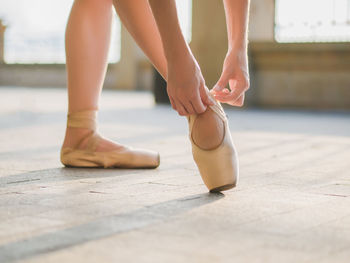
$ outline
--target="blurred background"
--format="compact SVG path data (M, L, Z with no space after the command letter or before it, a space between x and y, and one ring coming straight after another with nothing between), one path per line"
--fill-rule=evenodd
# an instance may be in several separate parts
M64 37L66 23L74 0L0 0L0 263L11 262L233 262L285 262L349 263L350 254L350 36L350 0L251 0L249 31L249 55L251 87L247 92L244 108L225 107L231 132L239 157L240 184L234 190L211 195L203 183L193 158L187 121L169 106L164 82L114 14L113 28L108 69L99 107L99 130L104 137L125 145L159 151L162 164L156 169L74 169L62 167L59 156L66 128L67 114L67 100ZM227 35L222 0L176 0L182 29L200 65L207 84L210 89L218 80L227 48Z
M250 9L249 44L251 87L247 94L246 107L267 107L321 109L350 109L350 0L252 0ZM15 0L0 0L0 86L51 87L66 87L64 39L65 27L73 0ZM224 13L222 1L202 0L177 0L177 6L183 32L200 64L208 87L212 87L220 75L224 56L227 49L227 39ZM136 45L115 14L113 24L113 33L109 59L109 65L104 88L120 90L146 90L154 93L156 102L167 102L165 83L156 72L143 53Z

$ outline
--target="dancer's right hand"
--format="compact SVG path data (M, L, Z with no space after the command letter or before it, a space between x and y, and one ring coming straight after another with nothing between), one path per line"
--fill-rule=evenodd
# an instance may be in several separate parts
M173 108L182 116L202 113L206 110L207 106L216 103L210 100L209 90L205 86L205 82L197 62L192 54L190 49L182 33L177 16L176 4L174 0L170 1L156 0L149 0L150 5L161 37L165 56L167 61L167 91Z
M205 84L205 82L198 64L190 51L186 52L182 49L168 60L168 67L167 90L170 101L173 109L177 111L180 116L183 116L203 113L209 105L213 105L215 103L212 98L208 95L209 91Z

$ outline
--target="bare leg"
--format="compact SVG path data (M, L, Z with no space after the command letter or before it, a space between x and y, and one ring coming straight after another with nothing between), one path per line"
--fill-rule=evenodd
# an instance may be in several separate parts
M98 109L98 104L107 66L107 58L110 40L113 0L75 0L71 12L67 26L66 33L66 54L68 85L69 112L74 112L84 110ZM114 3L121 18L139 44L162 75L166 79L166 62L159 33L150 8L147 1L142 0L136 5L123 0L117 5ZM90 132L88 129L78 128L67 128L64 142L62 147L66 147L75 146L81 139ZM120 145L105 138L99 144L97 150L102 151L112 150L120 147ZM80 146L85 147L84 140Z
M66 58L68 85L68 109L69 113L84 110L97 110L101 91L107 67L107 59L109 47L111 31L112 13L112 0L75 0L68 21L66 31ZM83 128L67 128L63 147L75 146L81 139L91 131ZM97 149L102 151L119 147L119 145L108 140L102 140ZM81 147L85 146L83 141Z
M66 30L66 57L68 84L69 112L73 112L86 109L98 109L98 102L107 66L107 58L110 40L112 16L112 0L75 0L71 11Z

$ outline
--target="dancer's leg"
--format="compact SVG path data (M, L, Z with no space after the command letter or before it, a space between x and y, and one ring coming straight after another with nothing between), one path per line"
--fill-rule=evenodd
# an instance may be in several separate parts
M166 79L167 73L167 64L160 36L153 14L149 5L148 0L138 0L137 4L129 0L113 0L115 8L121 20L140 47L145 53L163 77ZM197 118L194 126L192 137L197 145L204 149L209 149L214 148L222 142L223 135L223 124L221 119L211 111L207 110Z
M75 0L71 10L66 30L66 59L68 83L69 112L73 112L86 109L98 109L98 102L107 66L107 58L110 40L112 15L112 0Z
M101 91L107 67L107 59L111 33L112 11L112 0L75 0L71 10L66 30L66 60L68 83L68 98L69 104L68 109L69 113L84 110L97 110ZM73 147L91 131L87 129L67 127L64 143L62 147ZM97 151L112 150L121 146L107 139L100 140ZM85 146L83 140L81 147Z

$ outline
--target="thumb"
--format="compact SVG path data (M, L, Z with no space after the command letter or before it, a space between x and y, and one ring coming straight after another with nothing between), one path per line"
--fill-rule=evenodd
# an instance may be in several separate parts
M202 85L200 89L200 96L202 100L203 103L207 105L213 105L215 104L215 100L209 95L209 91L207 87L204 85Z
M213 89L214 92L222 92L225 88L227 85L229 81L229 77L225 74L222 74L219 79L217 83L215 85Z

